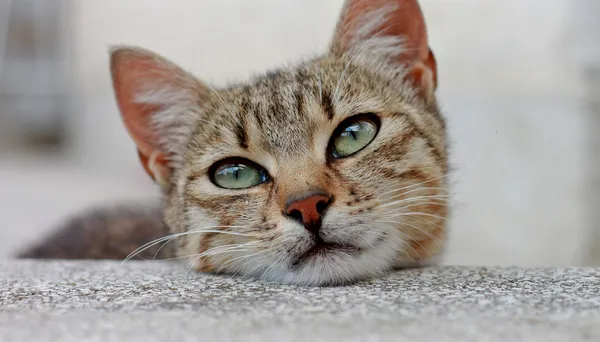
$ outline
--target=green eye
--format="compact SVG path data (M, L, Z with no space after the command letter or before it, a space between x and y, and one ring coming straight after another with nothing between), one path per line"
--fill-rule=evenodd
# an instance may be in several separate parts
M359 116L351 118L341 124L332 137L331 150L334 157L339 158L347 157L361 150L373 141L378 131L378 124L372 117L365 115L359 115Z
M228 189L244 189L256 186L268 180L268 175L266 171L257 165L249 161L245 162L244 160L236 162L227 161L214 165L212 173L212 180L217 186Z

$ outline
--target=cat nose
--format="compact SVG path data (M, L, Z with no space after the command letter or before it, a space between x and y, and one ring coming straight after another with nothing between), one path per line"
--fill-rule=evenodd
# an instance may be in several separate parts
M307 230L313 233L317 233L321 226L322 215L332 202L333 198L330 196L322 194L312 194L308 196L300 199L297 199L287 204L285 212L287 216L296 220L303 224Z

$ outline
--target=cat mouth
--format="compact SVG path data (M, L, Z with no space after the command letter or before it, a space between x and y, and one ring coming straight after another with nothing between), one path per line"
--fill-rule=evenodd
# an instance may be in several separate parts
M354 255L362 252L362 248L356 246L344 244L340 244L327 242L318 239L312 247L301 255L295 259L291 266L294 270L299 268L311 259L318 256L326 256L332 253L338 254L341 253L345 254Z

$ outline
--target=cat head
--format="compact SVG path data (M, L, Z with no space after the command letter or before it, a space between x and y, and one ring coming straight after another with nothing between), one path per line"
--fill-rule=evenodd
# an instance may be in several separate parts
M429 48L423 16L416 0L348 0L344 6L329 49L324 55L291 68L278 70L253 78L250 82L219 89L213 88L157 54L136 47L118 47L111 52L111 67L114 90L125 126L136 144L142 165L163 190L166 222L176 237L179 257L188 257L194 268L201 271L233 273L282 282L311 285L338 284L378 275L395 267L418 265L434 259L443 248L447 197L446 185L447 161L445 124L437 106L434 92L437 82L435 59Z

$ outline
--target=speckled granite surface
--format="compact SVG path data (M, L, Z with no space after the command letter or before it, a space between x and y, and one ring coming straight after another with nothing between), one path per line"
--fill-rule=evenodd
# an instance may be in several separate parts
M344 287L310 288L277 285L254 281L188 273L184 264L163 262L130 262L121 266L119 262L56 262L4 261L0 266L0 341L319 341L600 341L600 269L432 268L396 272L385 278Z

